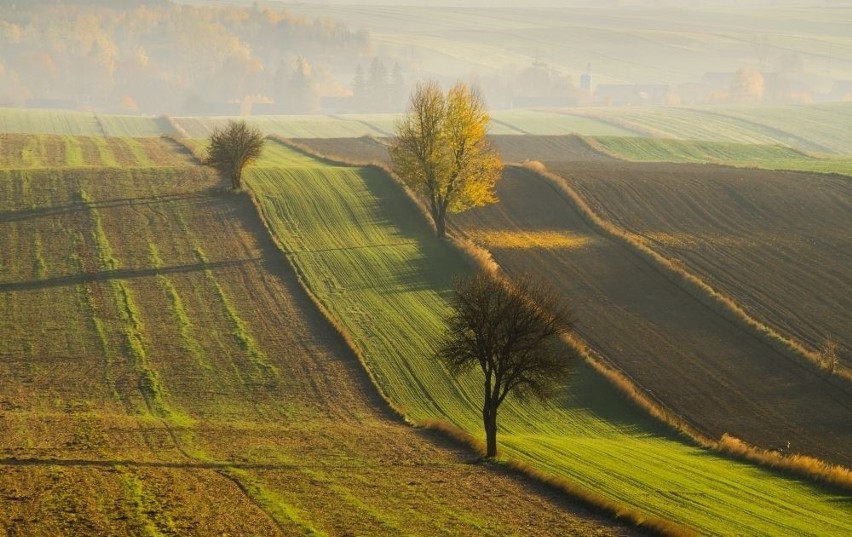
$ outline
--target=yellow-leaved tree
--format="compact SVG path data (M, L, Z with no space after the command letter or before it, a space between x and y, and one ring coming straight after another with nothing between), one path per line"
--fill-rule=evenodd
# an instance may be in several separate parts
M396 127L396 135L390 150L392 169L407 185L426 196L438 237L443 238L446 233L446 215L497 201L495 187L503 166L501 158L486 138L490 117L486 111L484 101L478 91L463 83L456 84L445 95L435 81L420 83L412 93L407 111Z

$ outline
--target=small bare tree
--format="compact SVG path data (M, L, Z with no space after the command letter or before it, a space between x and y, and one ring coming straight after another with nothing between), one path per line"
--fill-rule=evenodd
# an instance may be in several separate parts
M532 282L526 275L513 284L484 270L467 279L457 281L454 291L452 313L448 316L446 334L436 354L454 375L478 366L484 376L484 396L482 415L486 436L486 457L496 457L497 410L500 405L511 392L522 399L532 396L543 400L549 397L557 387L564 383L570 366L566 350L559 336L573 329L573 321L571 312L558 293L548 286Z
M208 147L208 156L204 164L214 167L231 182L232 189L239 190L242 186L242 173L245 167L251 164L261 156L264 144L264 138L261 132L255 127L250 126L244 121L230 121L224 128L214 128Z

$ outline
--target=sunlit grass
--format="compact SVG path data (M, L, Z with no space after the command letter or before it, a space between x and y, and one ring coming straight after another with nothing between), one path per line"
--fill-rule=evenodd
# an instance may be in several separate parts
M534 231L524 232L502 231L478 231L469 233L469 238L487 248L496 248L535 249L539 248L552 249L575 249L585 247L592 242L590 237L558 231Z

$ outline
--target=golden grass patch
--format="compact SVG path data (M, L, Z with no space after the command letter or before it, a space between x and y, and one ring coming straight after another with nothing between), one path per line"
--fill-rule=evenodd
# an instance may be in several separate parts
M533 249L537 248L548 249L575 249L584 247L592 242L590 237L559 231L526 231L522 232L512 231L478 231L470 234L472 240L488 247L506 249L510 248L523 249Z

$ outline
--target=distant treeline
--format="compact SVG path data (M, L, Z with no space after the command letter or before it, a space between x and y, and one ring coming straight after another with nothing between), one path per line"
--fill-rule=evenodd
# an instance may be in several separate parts
M356 66L375 62L368 32L354 31L336 21L325 19L311 20L283 10L235 7L208 7L181 5L165 0L0 1L0 106L19 106L87 109L164 114L228 114L264 111L271 113L318 113L322 100L350 101L364 108L372 108L372 95L352 97ZM401 85L401 72L395 71L393 84ZM374 96L387 104L387 92ZM387 85L392 85L389 70Z

